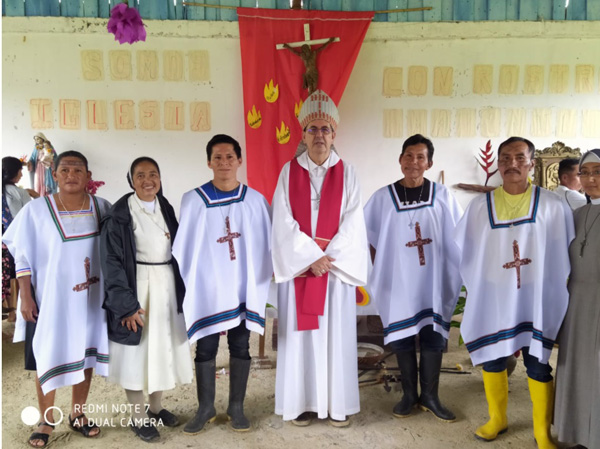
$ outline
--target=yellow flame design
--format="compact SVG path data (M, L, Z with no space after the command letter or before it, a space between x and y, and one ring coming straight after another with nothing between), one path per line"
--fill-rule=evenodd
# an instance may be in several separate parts
M303 105L303 101L301 99L299 103L295 103L295 116L298 117L301 109Z
M277 101L279 93L279 88L278 84L274 86L273 79L271 79L269 83L270 84L265 84L264 91L264 96L266 101L270 103L273 103Z
M276 128L276 137L279 144L287 144L290 139L290 131L289 126L288 128L282 120L281 125L281 129Z
M369 304L370 302L370 296L366 289L363 287L357 287L356 292L356 302L358 306L365 306Z
M248 124L251 128L256 129L260 127L262 123L262 117L260 111L257 111L255 105L253 105L252 110L248 112L247 117Z

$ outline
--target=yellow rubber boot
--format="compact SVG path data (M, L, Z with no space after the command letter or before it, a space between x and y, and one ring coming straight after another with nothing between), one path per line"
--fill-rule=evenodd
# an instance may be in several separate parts
M553 382L541 382L528 378L529 389L531 398L533 405L533 418L534 436L539 449L558 449L552 440L550 429L553 412L553 405L554 391Z
M506 370L498 373L494 373L483 370L482 372L490 420L475 431L475 438L485 441L491 441L497 438L498 435L507 431L507 414L508 392L508 378Z

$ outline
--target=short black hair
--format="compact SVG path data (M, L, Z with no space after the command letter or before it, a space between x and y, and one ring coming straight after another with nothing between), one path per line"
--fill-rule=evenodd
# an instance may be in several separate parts
M498 148L497 157L499 158L501 151L503 147L511 144L517 142L522 142L526 144L527 145L530 158L533 159L534 157L535 151L535 147L533 143L527 139L520 137L513 136L501 143Z
M415 134L407 139L403 144L402 149L401 156L404 154L407 147L412 146L419 144L423 144L426 145L428 154L428 161L431 162L433 161L434 148L433 144L430 139L427 138L420 134Z
M10 185L14 184L13 180L19 172L23 167L21 160L15 157L7 156L2 159L2 187L4 188L5 185Z
M559 162L558 173L559 181L563 175L571 173L574 170L578 170L579 163L579 159L573 158L565 158Z
M222 134L217 134L211 138L206 147L207 159L210 161L212 154L213 147L218 144L225 143L233 145L234 150L238 159L242 158L241 157L241 147L238 141L228 135Z
M81 153L77 151L71 150L70 151L66 151L59 154L55 160L54 166L54 170L57 170L60 163L63 158L68 157L74 157L80 159L84 164L87 172L88 170L89 172L88 165L88 161L86 157Z

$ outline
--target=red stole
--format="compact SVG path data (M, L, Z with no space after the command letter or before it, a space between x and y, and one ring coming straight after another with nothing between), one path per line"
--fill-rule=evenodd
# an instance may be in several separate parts
M322 185L315 241L324 252L330 241L338 231L340 219L344 179L344 168L342 160L328 169ZM298 330L311 330L318 329L318 316L323 316L328 283L328 273L318 277L314 276L311 271L307 271L294 279ZM295 157L290 163L289 186L289 196L293 218L298 222L300 230L312 238L311 219L311 187L309 171L301 167Z

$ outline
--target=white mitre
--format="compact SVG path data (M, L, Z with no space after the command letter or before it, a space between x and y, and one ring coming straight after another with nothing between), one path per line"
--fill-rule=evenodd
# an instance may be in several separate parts
M316 90L304 102L298 116L299 121L302 129L306 128L310 122L321 119L329 122L334 130L336 130L339 122L339 113L337 107L331 98L322 90Z

